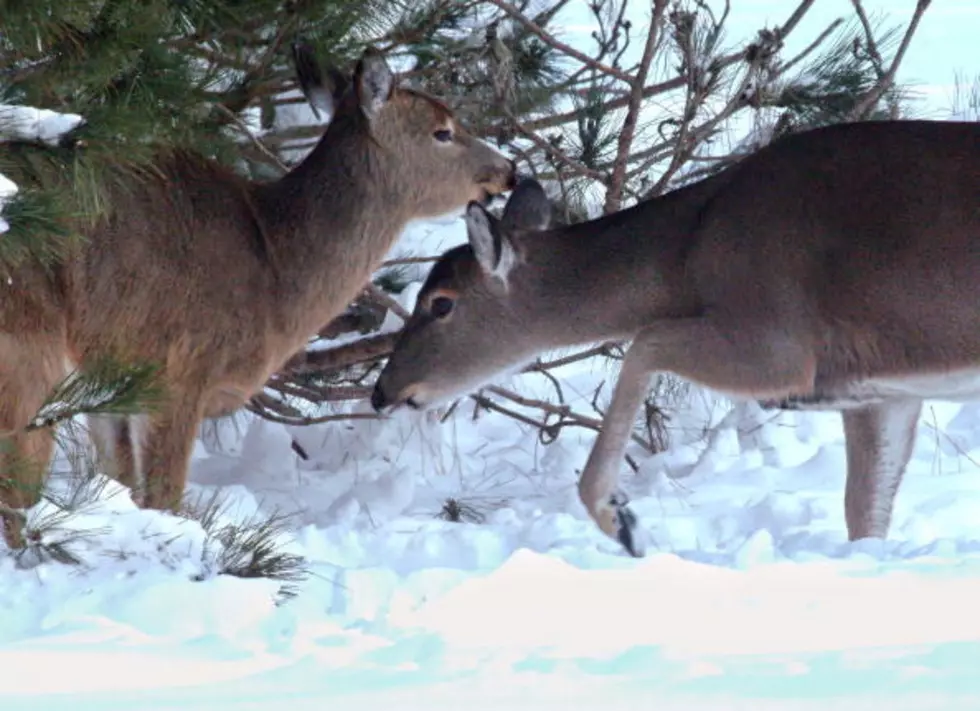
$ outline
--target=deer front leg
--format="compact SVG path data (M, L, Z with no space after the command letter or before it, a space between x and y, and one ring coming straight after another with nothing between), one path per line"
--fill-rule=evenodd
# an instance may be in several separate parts
M149 414L140 449L145 467L142 497L144 508L179 511L186 483L192 446L203 415L203 402L201 397L183 396L169 398L153 412Z
M0 515L0 532L11 550L23 546L21 517L16 511L34 506L40 499L55 446L54 434L48 427L27 431L29 424L66 374L65 347L61 337L10 335L0 332L0 503L5 509Z
M578 485L579 497L589 514L604 533L622 544L629 554L635 557L643 557L643 547L637 536L637 518L627 505L628 499L619 486L619 470L636 416L649 385L653 372L642 357L635 342L626 353L601 429L590 453Z
M845 515L849 540L854 541L863 538L887 538L895 498L914 447L917 425L923 402L915 399L900 399L876 404L860 409L843 411L843 418L847 464L847 474L845 490Z
M637 517L629 509L619 485L619 469L636 416L654 372L667 371L706 387L730 394L759 399L785 397L812 390L816 362L811 350L781 329L757 324L744 325L731 320L722 325L717 318L704 317L663 321L640 331L626 353L608 411L579 482L579 495L586 509L602 531L622 544L631 555L639 557L644 554L637 535Z

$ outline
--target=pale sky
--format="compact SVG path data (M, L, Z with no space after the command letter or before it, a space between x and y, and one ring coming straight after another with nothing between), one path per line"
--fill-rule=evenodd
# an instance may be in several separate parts
M980 73L980 0L934 0L927 10L899 71L899 81L915 84L929 106L919 105L916 113L923 116L951 105L955 77L960 73L971 79ZM754 30L761 20L771 26L783 21L796 5L795 0L733 0L729 29L730 37ZM850 17L854 15L851 0L818 0L791 36L790 47L803 46L836 17ZM889 24L900 23L904 28L916 5L916 0L866 0L863 4L872 21L877 17Z
M914 114L923 117L941 118L952 103L953 88L957 73L971 80L980 73L980 0L934 0L926 12L899 71L899 81L912 84L923 99L914 106ZM797 5L796 0L731 0L731 11L727 23L727 46L736 46L737 40L749 36L764 25L770 27L784 22ZM853 18L854 14L851 0L818 0L788 40L786 56L791 56L811 42L836 17ZM904 28L916 4L916 0L865 0L864 6L872 21L882 18L888 26L899 22ZM632 1L634 22L645 28L649 22L651 3ZM710 3L713 8L722 8L724 3L716 1ZM638 56L641 41L637 41L634 47ZM584 13L582 19L586 24L590 18ZM581 24L577 29L588 31Z

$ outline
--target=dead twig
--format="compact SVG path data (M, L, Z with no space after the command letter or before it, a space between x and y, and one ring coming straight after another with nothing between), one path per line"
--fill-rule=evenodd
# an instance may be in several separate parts
M367 297L382 306L390 310L397 315L404 321L408 320L410 313L396 300L375 284L371 283L365 287L365 293Z
M906 51L926 9L930 6L932 0L918 0L914 13L889 68L876 84L855 105L849 114L849 120L856 121L866 119L885 92L893 86L895 77ZM860 0L851 0L860 17L863 17L862 24L866 24L866 33L869 28ZM873 39L870 39L868 49L871 53Z
M582 63L598 71L627 83L632 83L632 77L620 70L597 61L593 58L560 41L526 16L519 8L503 0L489 0L489 2L497 7L540 39L547 44Z
M378 359L390 353L399 334L397 331L363 338L335 348L302 352L293 357L280 372L287 372L302 374L322 373L341 370Z
M667 4L666 0L653 0L653 13L645 45L636 76L631 82L630 94L624 123L618 135L616 156L608 183L604 210L606 214L616 212L621 205L623 188L629 156L632 146L643 96L643 90L659 39L659 35L663 22L663 15ZM688 75L693 71L689 67Z

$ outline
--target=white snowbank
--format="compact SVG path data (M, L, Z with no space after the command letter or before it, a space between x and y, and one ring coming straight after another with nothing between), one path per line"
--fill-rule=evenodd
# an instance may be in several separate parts
M844 461L839 422L831 415L784 414L740 432L737 418L719 418L730 434L716 437L708 453L700 451L693 421L678 421L678 446L647 460L627 488L653 546L646 559L631 560L594 528L575 498L574 481L593 436L570 432L548 447L536 445L523 426L503 418L460 411L443 427L416 416L296 429L245 418L194 459L192 495L205 495L228 484L229 520L276 506L298 514L289 550L307 556L312 574L285 605L275 605L279 582L214 574L201 526L168 515L137 510L123 488L64 525L99 532L74 546L84 567L46 563L25 571L0 558L0 608L17 612L0 618L0 704L5 709L169 708L198 709L318 708L335 703L356 703L358 708L495 709L599 708L740 709L977 708L980 701L980 619L973 612L980 590L980 483L976 467L980 406L943 406L925 418L888 542L847 543L841 510ZM455 524L436 517L447 496L455 497L483 519ZM289 447L291 433L298 437L311 460L300 461ZM585 372L568 378L583 384Z

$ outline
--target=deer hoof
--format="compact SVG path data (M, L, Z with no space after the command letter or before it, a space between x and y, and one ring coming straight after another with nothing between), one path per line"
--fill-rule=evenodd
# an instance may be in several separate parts
M622 492L616 492L609 498L609 505L613 513L613 530L606 532L619 542L632 557L639 558L644 556L644 548L639 537L639 531L638 518L628 505L628 497Z

